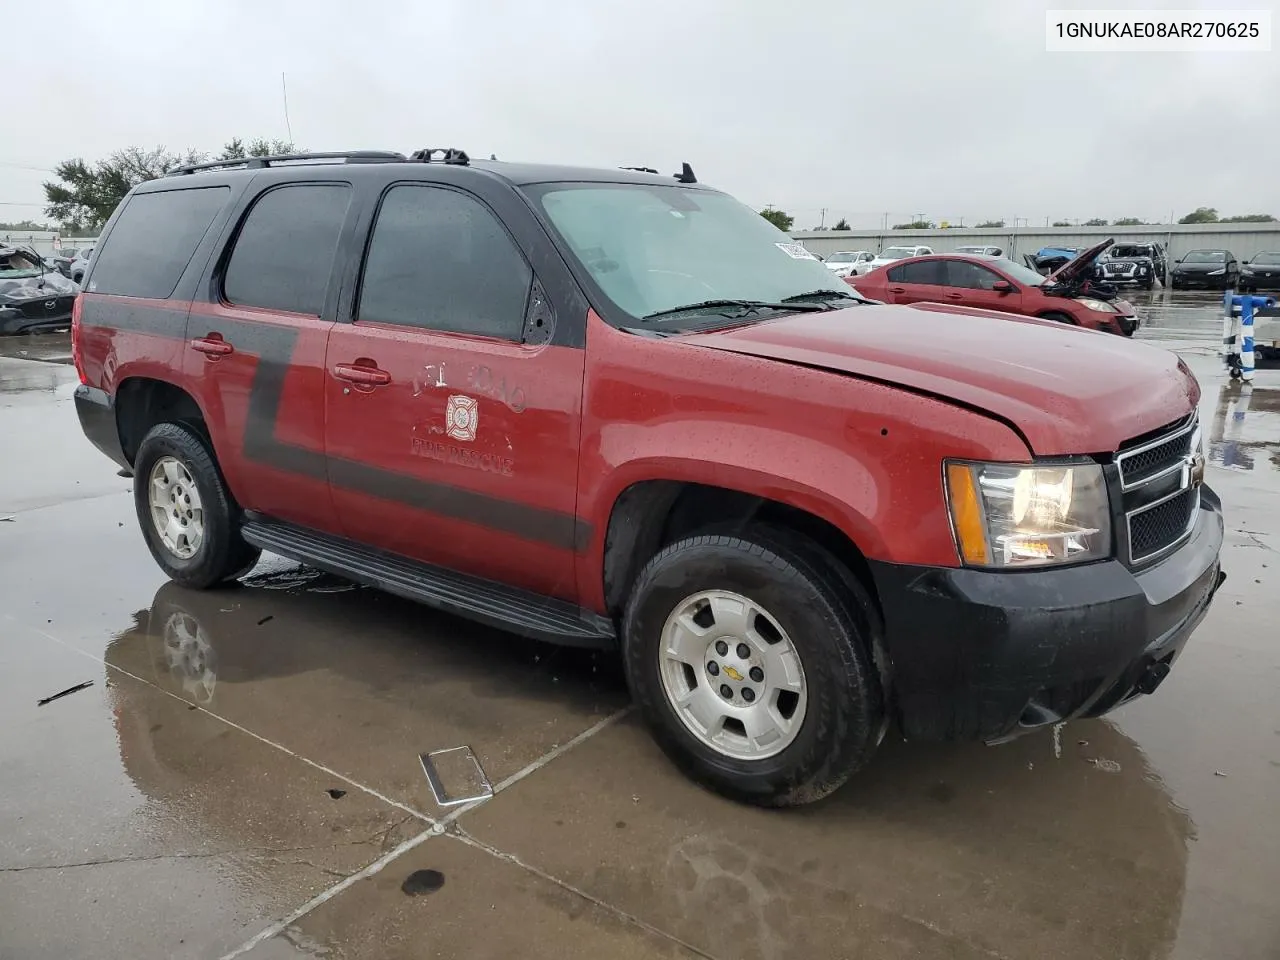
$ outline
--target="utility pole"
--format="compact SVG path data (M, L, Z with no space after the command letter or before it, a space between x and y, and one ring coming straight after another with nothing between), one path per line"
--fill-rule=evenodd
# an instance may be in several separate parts
M820 230L825 229L825 218L826 208L821 208L820 226L819 228Z

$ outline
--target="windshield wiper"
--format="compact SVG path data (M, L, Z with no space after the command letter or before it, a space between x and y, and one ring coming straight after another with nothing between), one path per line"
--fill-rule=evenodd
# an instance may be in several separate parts
M850 300L861 303L867 302L865 298L853 293L835 290L816 290L783 298L784 303L792 304L809 300L822 300L839 299Z
M643 316L642 320L647 321L678 314L697 311L710 312L721 312L726 316L730 314L722 312L732 308L737 308L740 315L761 310L772 310L798 312L814 312L829 309L826 305L818 304L806 304L783 301L779 302L739 299L713 299L662 310Z

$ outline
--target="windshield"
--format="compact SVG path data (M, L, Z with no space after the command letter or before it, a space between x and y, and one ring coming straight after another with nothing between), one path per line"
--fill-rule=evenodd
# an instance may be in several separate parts
M991 266L1005 274L1018 283L1028 286L1042 286L1047 278L1023 265L1007 259L998 259L989 262Z
M808 251L747 206L722 193L673 185L601 183L572 184L553 183L528 188L572 253L608 300L632 318L643 318L686 305L724 299L778 302L797 295L828 291L835 296L856 294Z
M35 256L22 251L10 250L6 252L0 252L0 279L15 279L42 276L44 270L43 266Z
M889 260L893 260L916 256L916 247L901 247L896 246L885 248L879 255L879 259Z
M1264 252L1255 256L1252 262L1256 264L1280 265L1280 253L1270 252Z
M1192 251L1186 255L1183 262L1196 263L1209 263L1224 262L1226 258L1225 252L1221 251L1206 251Z
M855 252L837 252L826 258L827 262L842 263L854 262L858 254Z
M1142 246L1128 245L1126 246L1114 246L1103 255L1105 259L1117 259L1151 257L1150 247Z

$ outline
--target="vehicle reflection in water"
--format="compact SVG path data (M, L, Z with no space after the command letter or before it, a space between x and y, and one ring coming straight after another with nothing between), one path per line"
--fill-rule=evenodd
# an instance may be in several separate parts
M1232 382L1219 387L1209 438L1208 453L1210 462L1228 469L1239 471L1253 471L1258 462L1280 471L1280 389L1261 387L1246 383Z
M641 850L623 845L605 853L592 878L626 901L643 875L644 910L677 934L699 943L709 923L746 946L742 956L769 958L826 954L833 937L883 931L909 916L942 923L957 937L1003 956L1015 945L1055 943L1076 957L1168 957L1180 922L1192 825L1135 743L1107 721L1084 721L1064 727L1056 741L1048 730L993 749L979 744L907 744L891 734L867 771L823 804L784 813L735 807L666 770L637 773L635 767L665 763L641 736L634 749L601 762L591 783L570 782L570 788L599 792L592 804L611 810L621 789L629 809L635 784L647 783L661 809L679 810L671 837L660 827ZM266 679L332 669L361 684L347 695L372 707L402 698L399 688L376 687L377 671L394 668L412 680L419 675L409 648L427 649L432 669L468 680L452 710L476 718L487 696L532 696L554 715L596 697L595 654L568 650L556 671L560 682L523 691L536 648L492 633L453 640L461 624L434 631L412 605L395 605L376 634L354 632L351 625L369 621L375 591L330 595L348 585L304 567L251 576L240 589L196 593L169 583L108 650L108 661L195 704L244 695ZM121 752L137 786L162 806L184 797L167 816L207 821L188 828L237 844L258 842L243 811L216 796L249 783L283 817L294 802L285 786L214 740L177 731L161 700L116 695ZM357 741L373 733L339 721L327 735ZM573 767L551 764L540 776L553 782ZM414 706L404 702L404 721L413 724ZM618 695L617 676L603 684ZM341 662L343 649L360 658Z

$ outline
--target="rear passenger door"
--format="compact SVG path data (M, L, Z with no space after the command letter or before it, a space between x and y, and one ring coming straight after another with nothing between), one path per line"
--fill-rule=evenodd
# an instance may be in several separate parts
M886 292L889 302L897 304L939 301L942 297L943 269L941 260L913 260L889 268Z
M192 303L184 367L206 417L224 475L240 506L322 531L338 532L325 469L323 404L325 352L338 290L334 268L337 252L348 225L353 189L345 182L268 183L253 190L246 210L228 228L228 238L210 272L206 298Z
M539 335L549 305L525 250L487 203L469 191L435 183L390 183L378 202L348 322L336 324L329 343L325 391L329 474L340 519L349 537L403 556L569 600L575 599L576 487L584 350L546 341Z

